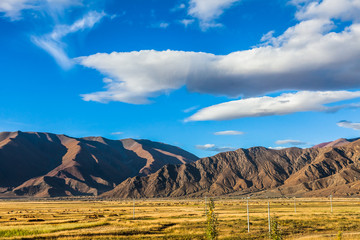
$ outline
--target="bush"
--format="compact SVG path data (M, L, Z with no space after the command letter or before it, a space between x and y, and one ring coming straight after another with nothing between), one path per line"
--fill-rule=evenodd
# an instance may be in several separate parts
M218 234L217 227L218 222L217 220L217 216L214 209L215 209L215 205L213 200L211 198L208 205L208 209L206 217L206 238L210 240L218 239L217 238Z
M340 230L337 235L337 240L342 240L343 238L342 239L343 234Z
M279 228L279 224L276 217L271 219L271 226L270 239L277 240L282 240L282 234L280 229Z

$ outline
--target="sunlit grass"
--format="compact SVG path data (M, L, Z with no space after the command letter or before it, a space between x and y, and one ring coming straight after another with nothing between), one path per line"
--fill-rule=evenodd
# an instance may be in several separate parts
M205 208L203 199L178 200L136 200L135 219L133 219L133 202L128 200L122 201L56 201L22 202L0 201L0 239L130 239L181 239L205 239ZM270 199L271 217L277 217L284 239L335 239L340 230L343 234L343 239L360 239L360 201L356 199L336 199L333 206L334 212L330 214L330 202L326 199L297 199L297 208L295 213L293 199ZM250 217L250 233L247 232L246 203L245 199L215 199L215 211L218 215L219 239L268 239L267 199L251 199L249 203Z

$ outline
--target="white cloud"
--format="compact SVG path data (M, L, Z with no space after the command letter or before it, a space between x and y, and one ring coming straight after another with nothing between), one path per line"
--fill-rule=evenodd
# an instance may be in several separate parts
M305 4L308 4L313 1L315 0L290 0L288 3L296 6L300 8L305 8L303 7L307 5Z
M333 18L347 21L348 20L360 20L360 0L324 0L320 1L313 1L309 2L309 1L304 2L306 7L301 8L299 12L296 15L297 18L301 20L307 19L320 18L325 19L329 19Z
M123 132L115 132L111 133L111 135L121 135L125 133Z
M274 37L274 35L275 31L271 30L273 31L270 31L262 36L261 40L259 41L263 42L267 42L273 39Z
M296 146L305 145L308 143L297 140L287 139L285 140L279 140L275 142L275 144L280 145L291 145Z
M230 147L221 147L217 146L214 144L206 144L204 145L197 145L195 146L197 149L209 151L220 152L233 151L237 149Z
M62 38L71 33L74 33L88 28L92 28L96 22L97 22L106 15L102 12L90 11L82 18L75 22L71 25L59 24L60 20L65 12L65 10L68 10L72 7L83 6L83 0L0 0L0 12L2 12L12 20L19 20L23 16L21 16L24 11L31 11L32 15L30 16L43 17L46 22L50 25L54 23L57 23L51 33L42 36L36 35L32 36L31 40L38 46L43 49L51 55L62 68L67 69L73 65L73 61L68 56L66 52L66 44L62 42Z
M273 32L266 34L262 40L266 42L249 50L233 52L227 55L216 55L208 53L196 52L142 50L144 51L103 53L78 58L77 61L84 66L95 69L112 79L111 83L106 83L104 91L82 95L84 100L101 102L118 101L139 104L148 103L150 98L187 86L188 91L217 95L224 95L230 97L250 97L287 90L294 91L324 91L344 89L355 89L360 87L360 25L357 21L357 17L352 14L346 15L346 9L351 11L356 7L359 0L355 1L346 0L346 8L342 8L336 12L328 11L328 18L324 17L323 11L313 9L318 9L331 0L326 0L314 6L308 1L299 8L298 18L302 20L279 36L273 37ZM342 19L345 15L352 18L348 27L339 31L333 31L336 25L332 19ZM216 0L214 6L227 6L219 4ZM201 9L200 5L196 5L196 9ZM203 19L212 19L207 16ZM203 4L200 0L197 4ZM263 114L268 110L264 109Z
M221 26L221 25L215 23L214 20L221 16L223 14L224 10L230 7L235 3L241 1L239 0L190 0L189 3L189 7L188 14L198 19L203 30L206 30L207 28Z
M276 147L269 147L269 149L278 150L286 149L287 148L282 146L278 146Z
M214 135L243 135L244 133L244 132L232 130L226 130L228 131L223 131L215 132Z
M176 6L169 11L174 12L182 10L186 8L186 6L183 2L182 4Z
M57 25L51 33L39 37L33 35L32 40L35 44L49 53L56 61L59 65L65 69L69 69L73 64L72 59L69 59L65 50L66 46L61 39L69 34L84 30L92 27L103 18L103 17L107 15L103 12L90 11L92 12L87 13L84 17L78 20L71 25Z
M151 50L147 51L139 51L120 53L114 52L110 54L100 53L87 57L78 58L79 63L87 67L93 68L98 70L113 80L112 82L106 84L107 91L81 95L85 101L96 101L100 102L117 101L136 104L143 104L149 102L148 97L152 97L165 92L179 88L184 85L189 74L194 74L193 69L198 70L200 75L204 70L200 70L205 67L201 64L208 59L208 54L197 53L176 51L165 51L161 52Z
M228 120L249 117L256 117L276 115L284 115L299 112L317 111L318 112L329 112L339 110L341 106L330 107L325 105L327 104L339 102L345 100L360 98L360 91L355 92L343 91L327 91L323 92L319 91L314 92L304 91L295 93L284 93L277 97L264 96L264 97L251 98L227 102L205 108L200 110L186 120L188 121ZM348 105L344 105L344 107L348 107Z
M181 9L183 9L187 6L184 4L180 4L178 8Z
M195 20L193 19L184 19L179 22L184 25L186 27L187 27L195 22Z
M163 23L160 23L159 27L162 28L167 28L170 24L165 22L161 22Z
M49 38L45 37L37 37L33 36L32 39L33 43L35 44L50 54L62 68L67 69L71 68L73 65L72 61L71 61L67 55L67 54L64 49L65 45L64 43L55 41Z
M81 5L82 0L0 0L0 12L6 13L4 15L12 20L20 20L22 13L22 11L26 10L39 11L45 11L54 16L62 12L66 8L72 6Z
M348 128L355 130L360 130L360 123L355 123L348 121L343 120L343 121L338 122L337 124L339 127Z
M165 29L169 27L170 24L166 22L162 22L160 23L152 24L151 26L154 28L161 28Z
M184 113L188 113L193 111L199 108L199 106L193 106L191 107L190 107L186 109L183 110Z
M112 101L118 101L134 103L146 103L148 97L153 97L165 92L180 88L185 85L189 91L233 97L242 96L246 97L284 90L327 90L352 89L360 87L360 24L353 24L341 32L331 32L333 24L330 20L318 19L304 21L293 27L277 38L270 38L267 45L254 48L250 50L234 52L227 55L214 55L209 53L174 51L170 50L164 51L147 50L136 52L128 52L100 53L90 56L78 58L79 63L87 67L94 68L113 79L113 83L106 85L107 91L84 95L86 100L91 100L103 102ZM141 85L147 86L142 89Z
M203 145L196 145L197 150L198 149L205 150L210 149L215 147L215 144L207 144Z
M4 15L14 20L15 20L19 18L22 10L32 8L32 6L27 3L29 1L25 0L1 0L0 3L0 12L2 12L6 14Z

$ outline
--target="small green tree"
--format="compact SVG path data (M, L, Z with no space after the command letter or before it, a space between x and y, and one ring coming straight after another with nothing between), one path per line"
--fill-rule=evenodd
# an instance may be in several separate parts
M279 230L279 225L278 221L276 217L275 217L271 219L271 226L270 239L275 240L282 240L282 234L280 228Z
M342 240L343 239L343 235L342 231L339 231L337 235L337 240Z
M217 238L218 234L217 227L218 222L216 213L215 212L215 205L213 200L211 198L208 204L208 210L206 216L206 235L207 239L212 240L218 239Z

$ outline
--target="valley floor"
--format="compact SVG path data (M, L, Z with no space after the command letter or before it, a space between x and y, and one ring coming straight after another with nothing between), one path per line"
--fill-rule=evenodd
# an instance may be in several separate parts
M134 217L133 200L111 201L83 200L44 200L34 201L12 200L0 201L0 239L205 239L205 212L204 199L171 199L135 200L135 219ZM296 199L296 214L294 206L294 199L270 199L271 218L277 220L283 239L360 239L360 199L333 199L333 212L332 214L329 199ZM246 207L246 199L215 199L215 212L218 218L219 239L269 239L268 230L268 199L249 199L250 233L248 233Z

